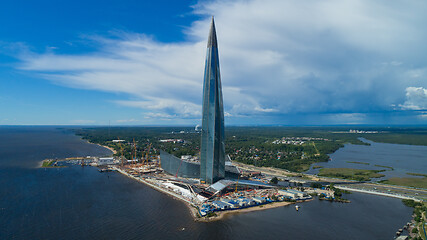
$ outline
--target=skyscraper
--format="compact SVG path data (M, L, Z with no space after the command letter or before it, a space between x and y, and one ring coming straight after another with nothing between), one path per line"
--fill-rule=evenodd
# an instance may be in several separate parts
M201 156L200 160L201 164L200 175L201 180L211 184L225 177L225 153L224 120L223 101L221 83L219 61L217 41L215 26L213 16L208 39L207 50L205 65L203 95L203 110L202 121L201 144Z

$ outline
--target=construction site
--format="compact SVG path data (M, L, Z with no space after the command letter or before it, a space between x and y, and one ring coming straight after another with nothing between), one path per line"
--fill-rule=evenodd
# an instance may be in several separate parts
M181 159L174 157L173 161L180 161L173 164L178 164L174 173L165 170L162 165L160 155L149 156L151 145L150 143L141 158L136 158L136 143L128 143L134 146L131 159L125 159L122 146L121 151L116 157L91 157L91 156L60 159L50 159L44 161L49 161L51 166L65 166L70 164L75 165L98 167L100 172L105 172L116 171L184 202L191 206L197 213L198 217L212 217L216 212L229 211L258 206L276 202L300 202L313 198L305 192L289 188L285 189L269 184L269 179L265 177L259 172L250 173L241 170L228 161L227 166L230 177L220 180L213 184L208 184L197 178L197 171L193 177L188 177L188 169L198 166L197 159L189 160L185 157ZM165 163L170 166L170 162Z

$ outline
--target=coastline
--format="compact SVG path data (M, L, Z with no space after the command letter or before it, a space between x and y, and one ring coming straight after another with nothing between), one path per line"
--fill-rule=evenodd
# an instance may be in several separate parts
M197 219L198 217L198 211L195 207L194 205L193 205L187 200L183 198L179 195L168 191L159 187L154 184L149 182L146 180L139 178L135 177L116 167L113 167L113 169L118 170L116 171L132 179L140 182L145 184L150 187L160 192L168 195L172 197L177 200L181 201L186 204L187 207L189 208L190 212L194 219Z
M108 146L99 144L97 143L93 143L88 139L83 139L81 135L76 134L76 133L74 130L73 133L74 135L79 137L82 140L88 142L86 143L97 145L101 147L106 148L114 153L110 155L117 154L117 151L114 149Z
M114 149L108 146L99 144L97 143L93 143L86 139L85 140L86 142L90 144L98 145L99 146L107 149L111 151L112 151L113 154L110 155L117 154L117 151Z
M91 143L88 141L88 143L97 145L108 149L114 153L111 155L116 154L117 154L117 151L114 149L108 146L103 145L99 144Z
M39 162L37 168L42 168L43 166L43 162L46 160L42 160L40 161Z
M222 219L229 215L257 211L276 208L293 204L298 202L276 202L240 209L221 211L215 212L217 216L207 217L201 217L198 212L197 208L187 200L174 193L168 191L159 187L152 183L146 180L139 178L133 176L118 168L114 167L118 172L130 178L145 184L150 187L158 191L166 194L174 198L174 199L182 201L188 208L192 216L194 221L203 222L208 222L217 221ZM306 201L311 201L310 199Z
M251 207L240 209L221 211L215 212L216 216L208 217L209 218L204 217L204 218L200 217L195 221L205 222L209 222L221 220L227 217L227 216L237 214L251 212L264 210L276 208L286 206L297 203L298 202L272 202L274 203L270 203ZM310 201L312 200L308 200L306 201Z

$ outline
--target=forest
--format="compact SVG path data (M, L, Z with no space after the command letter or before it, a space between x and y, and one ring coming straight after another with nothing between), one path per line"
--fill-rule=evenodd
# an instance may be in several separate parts
M427 145L427 128L399 127L340 126L336 127L275 127L226 127L225 139L226 152L232 160L257 166L274 167L297 172L303 172L309 169L310 165L316 162L328 161L329 155L348 143L355 144L368 144L361 141L360 138L381 142ZM109 146L117 151L116 155L122 155L128 159L149 156L153 157L159 154L160 149L164 150L177 156L188 155L198 156L200 149L200 132L195 131L193 127L93 127L89 128L78 128L72 129L76 134L93 143ZM286 138L305 138L310 140L302 140L297 144L276 143ZM350 128L366 131L375 131L378 133L349 133ZM124 142L113 142L113 140L123 140Z

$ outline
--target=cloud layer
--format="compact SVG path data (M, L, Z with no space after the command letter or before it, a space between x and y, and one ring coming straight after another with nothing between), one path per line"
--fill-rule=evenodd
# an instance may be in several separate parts
M415 110L427 110L427 89L420 87L408 87L406 90L406 100L403 105L401 105L402 109Z
M343 123L356 120L361 123L370 113L393 112L397 105L399 110L427 110L427 44L427 30L424 25L427 19L423 11L427 6L426 1L397 1L387 2L327 0L321 1L245 0L241 1L217 1L201 2L195 6L193 14L204 16L203 20L195 22L185 30L188 42L166 43L158 42L142 34L120 33L113 37L96 37L92 39L99 47L95 52L72 55L50 52L40 54L28 53L20 55L20 69L35 72L54 83L70 87L127 94L130 98L115 102L120 105L144 109L144 118L170 119L175 118L200 120L204 62L210 15L214 15L216 20L220 54L222 80L226 117L235 121L253 116L271 116L277 118L291 114L331 114L342 118Z

